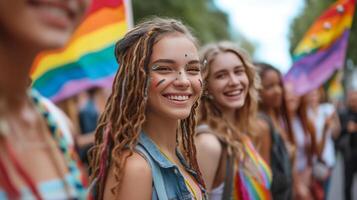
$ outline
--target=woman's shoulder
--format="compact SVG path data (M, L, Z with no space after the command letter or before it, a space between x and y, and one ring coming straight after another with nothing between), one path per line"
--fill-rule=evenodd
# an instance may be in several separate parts
M196 145L199 149L209 153L214 153L214 155L219 154L219 156L222 150L222 144L220 140L217 136L209 126L205 124L201 124L196 128L196 132L195 143Z
M271 123L266 119L264 118L260 118L260 117L256 119L256 134L255 132L256 138L253 138L253 141L257 140L259 138L260 141L263 138L270 138L271 134L273 128Z
M137 171L142 173L142 175L147 176L151 176L151 168L148 162L145 157L141 154L137 152L134 151L131 156L129 152L125 152L124 155L125 156L129 156L125 164L125 171L128 167L129 172L130 171L136 172Z
M208 150L216 152L221 152L222 148L221 142L220 141L216 135L212 134L200 134L196 136L195 141L196 145L200 146L200 147L205 149Z
M149 164L145 158L139 153L135 152L124 151L123 154L124 157L127 157L124 167L120 190L118 195L119 195L120 199L150 199L147 197L151 197L152 191L152 179L151 168ZM111 192L111 189L116 187L117 179L114 174L116 170L115 164L112 164L109 170L108 177L106 183L107 188L105 194L106 199L114 199L119 196L114 196ZM139 194L137 191L139 187L141 191Z

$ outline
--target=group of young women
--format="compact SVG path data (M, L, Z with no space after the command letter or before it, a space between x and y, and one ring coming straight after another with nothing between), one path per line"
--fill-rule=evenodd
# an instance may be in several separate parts
M91 158L92 179L98 199L207 199L272 199L271 187L272 173L268 164L255 148L255 142L263 140L257 122L257 115L260 80L255 68L245 53L230 42L221 42L204 46L199 53L196 40L185 26L177 20L156 18L142 23L130 31L117 43L115 53L120 67L116 75L111 96L109 98L104 112L100 118L96 134L95 145L90 154ZM286 193L293 178L286 174L287 189L277 189L276 194L288 197ZM285 139L278 133L283 151L285 146ZM289 159L288 152L285 159Z
M301 173L313 161L309 153L316 149L315 140L310 124L305 124L306 114L298 112L294 106L287 106L284 96L284 90L280 74L275 68L263 63L252 63L246 53L229 42L220 42L208 45L200 49L196 40L187 27L177 20L156 18L141 23L127 33L116 45L115 56L120 66L114 80L112 92L100 117L95 137L95 144L90 153L91 188L87 189L85 177L76 161L70 141L64 137L53 111L35 91L29 89L28 75L32 61L39 51L63 46L88 4L87 0L59 1L28 0L24 1L0 1L0 70L0 199L21 199L31 197L35 199L86 199L92 193L95 199L233 199L290 199L295 195L304 195L294 192L293 165L294 156L307 158L296 165ZM294 136L292 129L298 125L305 135ZM290 122L298 116L301 124ZM302 141L300 137L308 137L308 143ZM25 24L32 24L32 28L25 28Z

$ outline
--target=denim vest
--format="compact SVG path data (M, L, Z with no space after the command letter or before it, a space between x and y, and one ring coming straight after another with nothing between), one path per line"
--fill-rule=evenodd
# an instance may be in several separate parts
M136 150L147 160L150 165L152 174L153 181L152 200L192 200L193 197L186 185L183 175L179 171L178 167L168 160L166 158L160 151L156 145L153 142L145 133L141 133L139 138L139 142L137 146L136 145ZM186 169L191 175L197 179L197 175L195 171L189 168L182 155L177 150L176 152L178 157ZM200 184L199 186L203 194L202 196L205 197L205 190Z

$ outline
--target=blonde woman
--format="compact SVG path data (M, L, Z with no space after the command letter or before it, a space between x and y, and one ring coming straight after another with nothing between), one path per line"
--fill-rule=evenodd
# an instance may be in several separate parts
M199 123L196 140L199 164L208 190L210 199L214 200L223 199L270 199L270 194L269 190L271 179L271 173L269 168L263 159L259 155L251 141L251 136L256 132L255 128L254 130L258 96L257 91L259 83L255 70L253 66L245 54L233 44L229 42L218 42L220 43L210 44L202 49L201 61L206 63L205 67L202 73L204 82L204 95L201 100L199 119Z

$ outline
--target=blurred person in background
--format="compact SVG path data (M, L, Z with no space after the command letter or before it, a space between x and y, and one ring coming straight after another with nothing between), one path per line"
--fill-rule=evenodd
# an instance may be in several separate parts
M257 123L260 129L259 136L259 144L258 145L260 153L269 165L272 171L272 177L273 177L271 189L272 196L274 200L284 200L293 198L293 177L292 168L295 155L295 140L290 117L288 114L284 91L284 87L281 74L278 70L269 64L265 63L254 63L261 79L262 87L259 92L260 96L259 111L259 119Z
M257 131L255 122L258 102L258 95L259 79L254 67L246 54L230 42L217 42L219 43L209 44L201 49L201 62L205 62L206 64L202 73L204 82L204 95L201 100L196 140L198 161L209 193L210 200L233 199L239 199L248 200L259 199L263 200L267 199L271 199L270 189L271 179L271 173L270 169L264 160L255 149L252 140Z
M322 86L320 88L313 90L306 94L309 108L308 113L312 121L313 121L316 135L317 152L318 158L314 164L313 170L313 174L314 178L320 181L323 187L325 200L328 195L330 181L332 173L332 170L336 162L336 157L334 143L333 138L338 138L340 131L340 122L335 108L333 104L329 103L325 100L325 96Z
M196 158L196 150L194 142L195 116L202 90L201 64L199 58L196 40L187 28L179 21L172 19L155 18L139 24L125 35L116 45L115 54L120 67L116 74L111 94L107 102L104 112L100 117L95 137L95 144L90 153L90 162L92 174L92 180L96 190L96 199L131 199L135 200L154 199L205 199L205 186L199 170Z
M62 132L60 124L51 109L42 97L34 90L28 90L30 67L35 57L40 51L63 47L66 43L87 8L89 1L85 0L25 0L21 1L4 0L0 2L0 113L0 199L85 199L87 196L83 181L83 176L74 157L73 146L69 145Z
M94 87L84 92L85 98L84 102L78 102L79 106L79 110L78 117L79 124L80 134L75 135L75 139L79 154L80 158L81 158L82 162L88 165L89 164L87 156L88 150L93 146L94 142L95 129L96 129L99 116L103 111L105 106L105 102L107 99L108 95L106 95L106 90L98 87ZM77 97L81 98L80 96ZM82 95L84 94L79 94Z
M341 127L341 140L346 140L343 144L342 150L344 158L344 174L345 180L344 188L345 200L353 200L353 195L352 197L353 192L352 188L353 184L354 176L357 172L357 88L350 88L347 93L347 102L346 100L347 109L343 111L340 115Z
M312 169L313 161L317 156L315 129L312 120L308 116L307 99L305 95L300 97L294 94L294 86L290 83L285 83L285 98L287 103L288 111L290 117L292 121L292 127L294 134L296 146L296 157L293 168L294 180L294 199L301 200L305 200L314 199L314 192L312 186Z

